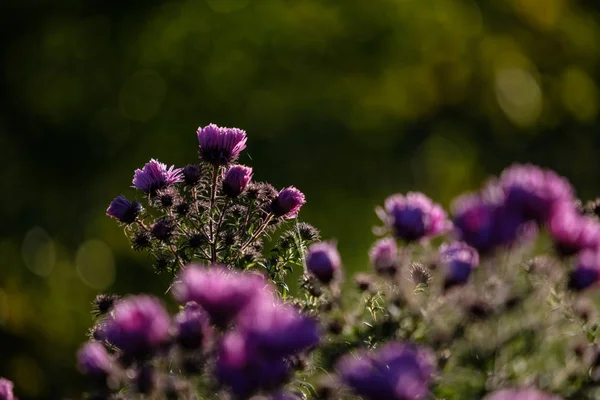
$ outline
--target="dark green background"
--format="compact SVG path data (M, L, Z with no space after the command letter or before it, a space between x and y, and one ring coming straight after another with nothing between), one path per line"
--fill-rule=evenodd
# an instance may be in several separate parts
M550 167L570 178L584 200L599 192L598 135L600 17L596 0L321 0L45 1L5 0L0 3L0 163L2 194L0 204L0 374L14 380L21 399L74 396L86 383L75 371L74 353L90 323L89 303L98 290L163 293L168 279L152 274L148 259L132 252L116 223L103 216L108 202L119 193L128 194L133 171L152 157L181 166L197 157L196 127L210 122L247 129L249 141L241 162L254 166L255 178L281 186L293 184L305 192L308 201L300 216L321 228L326 238L337 238L347 269L363 268L376 219L372 209L390 193L421 189L446 207L459 192L476 188L482 180L514 161L529 161Z

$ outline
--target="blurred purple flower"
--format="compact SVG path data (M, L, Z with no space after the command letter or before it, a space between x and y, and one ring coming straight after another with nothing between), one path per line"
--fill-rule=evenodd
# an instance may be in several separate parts
M541 224L545 223L550 214L553 207L557 202L574 202L573 190L567 179L561 177L551 170L547 170L531 164L514 164L503 171L499 180L499 185L503 189L505 196L505 203L508 208L517 210L527 219L532 219Z
M241 165L235 165L225 171L223 182L223 190L226 196L233 198L238 197L246 188L250 181L252 177L252 168Z
M358 355L350 354L343 356L337 364L336 368L340 375L343 383L348 386L357 394L369 400L416 400L426 398L429 394L429 387L432 382L435 370L434 363L435 359L433 354L430 350L406 343L398 342L390 342L370 354L365 352L359 353Z
M490 394L483 399L486 400L560 400L563 399L559 396L554 396L550 394L542 392L537 389L533 388L526 388L518 389L511 388L505 389L498 390Z
M377 241L369 251L370 261L376 272L376 273L386 275L392 275L396 272L398 260L398 250L395 238L384 238Z
M447 289L452 286L463 284L467 282L472 270L479 264L479 256L477 250L463 242L455 242L451 244L441 244L439 251L439 256L440 262L445 270L445 281L444 285Z
M217 378L222 385L230 387L233 394L239 398L246 398L260 389L267 390L276 388L283 384L289 376L289 368L285 359L269 357L265 358L257 354L245 335L237 331L232 331L224 335L219 346L215 371Z
M174 319L176 328L176 341L183 347L189 349L195 349L201 347L211 336L211 329L209 325L208 317L202 310L198 304L191 302L186 304L185 308L175 315Z
M600 249L585 249L578 256L575 269L571 272L569 282L569 288L570 288L576 291L581 291L588 288L593 285L596 285L600 280Z
M248 341L259 354L265 357L287 357L317 345L319 341L319 332L315 320L302 314L293 306L280 303L276 297L268 294L263 294L249 307L241 314L238 320L238 329L245 333Z
M339 277L341 268L341 258L335 245L325 242L313 243L308 249L306 260L307 269L321 282L328 285L335 277Z
M142 210L142 207L140 203L136 201L130 202L124 195L120 195L112 201L106 211L106 215L110 217L114 218L123 223L128 224L135 222L138 216Z
M106 349L100 342L88 342L82 346L78 352L77 356L79 369L86 374L97 377L104 377L109 374L111 367L111 358Z
M136 356L146 355L156 350L168 341L169 335L170 317L159 300L155 297L144 295L130 296L121 300L115 305L107 322L106 331L106 337L108 341L126 353Z
M254 274L229 271L226 267L218 266L205 267L193 264L186 267L174 284L173 293L176 299L182 304L192 301L200 305L209 315L212 323L221 328L225 327L237 317L240 312L252 302L254 298L266 290L272 290L262 276Z
M410 192L405 195L397 194L388 197L385 202L384 209L378 209L378 215L386 225L390 227L395 236L408 242L431 238L447 231L451 225L444 210L422 193Z
M232 128L220 127L214 124L210 124L205 127L198 128L197 133L200 149L199 154L201 159L215 166L222 165L227 165L232 162L236 161L240 154L246 147L246 143L247 139L245 131L237 128Z
M160 162L152 158L142 169L136 169L134 175L133 182L134 187L146 193L153 193L170 185L182 181L182 169L171 166L168 170L166 164Z
M4 378L0 377L0 400L16 400L16 397L14 397L13 390L13 383L10 381Z
M271 204L271 210L274 215L278 217L283 217L287 219L295 218L297 215L300 209L306 202L304 194L294 187L290 186L281 190Z
M584 249L600 247L600 223L593 217L581 215L572 203L562 203L554 207L548 223L548 229L557 250L561 255L570 256Z

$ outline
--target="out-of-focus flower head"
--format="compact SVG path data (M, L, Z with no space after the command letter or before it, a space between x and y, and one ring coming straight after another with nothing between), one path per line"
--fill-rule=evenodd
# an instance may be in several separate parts
M581 291L599 283L600 279L600 249L585 249L578 255L575 269L570 273L569 287L574 290Z
M195 349L201 347L211 336L211 329L209 325L208 317L200 307L198 304L191 302L186 304L185 308L175 315L174 320L176 328L176 341L183 347L190 349Z
M4 378L0 377L0 400L16 400L16 398L13 393L13 383L10 381Z
M356 355L350 354L343 356L337 364L336 368L341 378L342 382L360 396L369 400L389 399L394 400L414 400L425 399L429 394L429 387L432 382L435 370L434 363L435 359L433 354L430 350L406 343L398 342L391 342L371 353L362 352Z
M444 233L450 229L451 225L445 212L442 207L423 194L415 192L410 192L405 195L397 194L387 198L383 209L378 209L377 212L379 216L397 238L410 242L430 238Z
M499 184L503 190L505 195L505 203L507 207L517 210L527 219L532 219L540 224L544 224L550 215L555 204L561 202L566 202L574 204L575 199L572 188L568 180L556 174L554 171L543 169L537 166L529 164L524 165L520 164L514 164L503 171L499 179Z
M391 238L382 238L375 243L370 250L369 254L371 263L376 273L380 275L394 275L397 270L398 256L398 248L395 239Z
M97 377L105 377L110 373L112 360L105 347L99 342L88 342L82 346L78 352L77 356L79 369L86 374Z
M264 291L269 292L273 290L261 276L254 274L233 272L224 267L215 265L208 267L193 264L186 267L174 284L172 292L181 305L191 301L201 306L210 317L212 323L221 328L225 327L237 317L239 313Z
M291 186L281 190L278 194L277 197L272 200L270 208L272 213L276 216L288 219L295 218L297 215L300 209L306 202L304 194L293 186Z
M479 257L477 250L463 242L456 242L449 244L442 244L439 250L439 260L444 269L445 279L444 287L448 288L452 286L459 285L466 283L472 271L479 263Z
M341 268L341 258L335 245L327 242L321 242L319 243L315 243L309 246L306 258L306 264L308 271L314 275L319 281L325 284L329 284L331 281L340 276Z
M130 202L124 195L120 195L112 201L106 211L106 215L115 219L122 223L129 224L134 223L142 210L142 205L136 201Z
M175 183L182 181L182 169L172 166L167 169L167 165L152 158L142 169L136 169L134 173L133 183L134 187L146 193L154 193L158 190L169 186Z
M201 159L215 166L223 165L227 165L237 160L240 154L246 147L247 137L245 131L237 128L220 127L214 124L210 124L203 128L201 127L196 130L200 148L199 155Z
M573 204L569 203L560 203L554 207L548 223L548 230L555 244L557 251L562 255L566 256L575 254L584 249L595 248L600 246L600 223L596 218L582 215L576 210Z
M559 396L555 396L541 391L535 388L523 388L519 389L515 388L510 388L506 389L502 389L494 392L485 397L484 400L560 400L563 399Z
M112 310L106 326L106 340L126 353L136 356L143 356L151 354L167 342L169 338L169 329L171 322L169 315L159 300L155 297L143 295L125 297L117 303Z

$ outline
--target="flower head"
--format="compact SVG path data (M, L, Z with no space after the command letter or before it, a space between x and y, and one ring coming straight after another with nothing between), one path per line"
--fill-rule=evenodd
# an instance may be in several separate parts
M498 390L485 397L484 400L560 400L563 399L559 396L554 396L550 394L542 392L535 388L524 388L520 389L511 388L505 389Z
M194 164L190 164L183 168L182 173L185 184L189 186L195 186L200 180L202 175L201 171L200 166Z
M281 190L276 197L271 203L271 210L276 217L283 217L287 219L294 218L296 217L300 209L306 202L304 194L294 187L290 186Z
M439 254L440 262L445 269L445 288L466 283L472 271L479 263L479 256L476 250L472 247L463 242L457 242L450 244L444 244L440 247Z
M82 346L78 352L77 356L79 369L84 373L93 376L100 377L104 377L109 374L111 367L111 358L102 344L98 342L88 342Z
M14 397L13 390L13 383L10 381L4 378L0 378L0 400L15 400L16 398Z
M574 290L579 291L586 289L600 282L600 249L586 249L581 252L577 258L576 267L570 274L569 287Z
M225 194L229 197L234 198L240 195L246 188L250 181L252 177L252 168L241 165L234 165L226 171L223 181L223 190Z
M552 237L558 252L564 255L572 255L584 249L600 247L600 222L593 217L581 215L575 208L572 203L563 203L554 207L552 214L549 218L548 227L549 232Z
M384 223L389 226L395 236L409 242L429 238L444 233L449 229L450 225L445 212L441 207L426 196L421 193L410 192L405 196L400 194L392 195L386 199L384 209L378 210L378 214Z
M428 349L420 348L410 344L399 342L391 342L370 354L363 352L357 356L350 354L342 357L336 367L341 377L342 382L353 390L356 394L369 400L389 399L394 400L412 400L425 399L429 393L429 387L432 382L434 371L434 356Z
M241 273L230 271L224 267L213 266L209 268L196 265L188 265L174 284L173 292L176 299L182 304L192 301L200 305L209 315L212 323L220 327L225 327L264 290L270 291L268 284L263 278L255 274Z
M176 341L183 347L189 349L194 349L202 346L211 335L208 317L201 309L198 304L191 302L186 304L185 308L175 315L174 319L176 326Z
M146 193L152 193L183 180L181 175L182 169L172 166L167 169L167 165L152 158L142 169L136 169L134 175L133 182L134 187Z
M499 183L505 194L505 203L507 207L517 210L527 219L532 219L541 224L549 217L554 204L564 201L569 202L574 202L573 190L567 179L561 177L551 170L546 170L534 165L528 164L527 165L515 164L505 169L500 176Z
M142 210L142 207L140 203L136 201L130 202L124 195L120 195L112 201L106 211L106 215L110 217L114 218L123 223L128 224L135 222L138 216Z
M153 352L167 342L169 335L170 317L159 300L153 296L140 295L126 297L115 305L107 322L106 331L106 337L108 341L126 353L138 356Z
M306 257L306 264L308 271L314 275L319 281L325 284L329 284L336 276L339 276L341 267L341 258L337 250L335 245L325 242L313 243L308 249L308 253Z
M381 275L394 275L397 269L398 259L398 252L396 240L392 238L384 238L379 240L374 244L369 253L371 263L375 270L375 272Z
M245 131L237 128L232 128L220 127L214 124L210 124L205 127L198 128L197 133L200 149L199 154L201 159L213 165L227 165L237 160L240 154L246 147L246 143L247 139Z

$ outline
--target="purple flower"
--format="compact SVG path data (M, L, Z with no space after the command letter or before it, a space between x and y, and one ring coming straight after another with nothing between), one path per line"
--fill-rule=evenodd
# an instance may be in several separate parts
M146 193L152 193L178 182L182 182L182 169L171 166L168 170L166 165L152 158L142 169L136 169L134 175L133 182L134 187Z
M313 319L301 314L296 308L290 305L280 303L274 296L266 294L257 298L255 302L242 313L238 320L238 327L246 336L248 341L258 353L265 357L287 357L319 344L319 334L317 324Z
M499 183L505 194L505 203L507 207L517 210L527 219L532 219L541 224L545 223L550 214L555 203L564 201L569 202L574 202L573 190L567 179L561 177L551 170L546 170L534 165L528 164L524 165L516 164L505 169L500 176Z
M185 308L175 315L174 319L176 327L176 341L183 347L189 349L194 349L198 348L208 341L211 335L211 332L207 315L203 312L198 304L191 302L186 304Z
M303 204L307 203L306 202L304 194L294 187L290 186L281 190L271 204L271 210L274 215L278 217L283 217L287 219L295 218Z
M448 288L452 286L459 285L466 283L472 271L479 263L479 256L476 250L472 247L463 242L457 242L450 244L444 244L440 247L439 254L440 262L445 270L445 282L444 286Z
M312 244L308 249L308 253L306 257L306 262L307 268L321 283L328 284L337 276L339 276L341 267L341 259L335 245L325 242Z
M183 180L187 186L195 186L200 181L201 175L201 168L197 165L191 164L182 169Z
M254 274L234 272L219 266L204 267L195 265L188 265L181 274L179 279L174 283L173 292L176 299L182 304L192 301L200 305L209 315L212 323L221 328L225 327L237 317L239 313L264 291L268 292L272 290L261 276Z
M4 378L0 377L0 400L16 400L16 397L14 397L13 390L13 383L10 381Z
M593 285L597 284L600 280L600 249L586 249L581 252L577 258L576 267L570 274L569 285L570 288L576 291L581 291L588 288Z
M510 388L508 389L504 389L498 390L490 394L483 399L486 400L560 400L563 399L559 396L554 396L550 394L542 392L535 388L526 388L520 389Z
M358 395L370 400L415 400L427 398L429 392L429 387L432 381L434 372L434 354L427 349L420 348L411 344L399 342L391 342L370 354L363 352L357 355L349 354L342 357L336 367L344 384L348 386Z
M378 215L386 225L390 227L395 236L408 242L429 238L444 233L449 229L451 224L447 219L445 211L437 204L421 193L410 192L405 196L400 194L392 195L386 199L384 209L378 209Z
M210 124L205 127L198 128L197 133L200 149L199 154L201 159L215 166L222 165L227 165L237 159L241 151L245 150L247 138L245 131L237 128L233 128L219 127L214 124Z
M289 367L284 359L269 357L265 358L258 355L251 344L243 334L237 331L231 331L223 337L219 346L215 371L217 378L222 385L230 387L233 394L239 398L246 398L259 389L267 390L276 388L283 384L289 377Z
M553 211L548 223L548 229L551 236L559 253L566 256L575 254L583 249L594 248L600 246L600 224L595 218L581 215L572 203L563 203L554 207Z
M377 273L381 275L394 275L397 269L398 257L398 251L395 239L391 238L384 238L379 240L374 244L369 253L371 263Z
M136 201L130 202L124 195L120 195L112 201L106 211L106 215L110 217L114 218L123 223L128 224L135 222L138 216L142 210L142 207L140 203Z
M241 165L234 165L226 171L223 181L223 190L226 196L233 198L235 198L241 194L246 188L250 181L252 177L252 168Z
M108 341L123 351L135 356L142 356L152 352L166 343L169 338L170 317L158 299L151 296L140 295L136 296L130 296L120 301L114 306L106 327L106 336Z
M111 358L107 352L105 347L99 342L88 342L82 346L78 352L77 356L79 369L86 374L97 377L106 377L109 373L111 369Z

